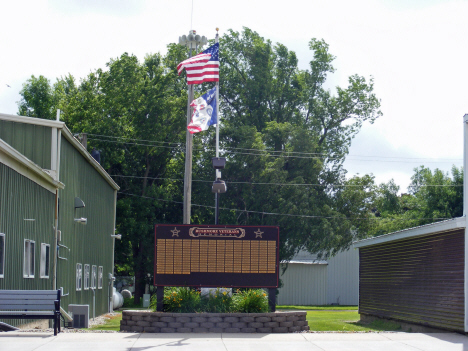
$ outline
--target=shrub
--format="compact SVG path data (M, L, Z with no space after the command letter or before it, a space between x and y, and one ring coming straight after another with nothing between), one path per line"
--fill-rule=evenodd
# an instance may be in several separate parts
M134 296L133 296L129 298L124 298L123 306L121 307L126 308L137 308L142 307L142 299L140 300L140 304L135 304L134 300Z
M184 313L189 312L197 312L200 308L200 294L198 291L194 290L184 287L166 287L164 291L164 311L169 312L180 312Z
M214 293L201 297L199 292L185 287L165 287L164 292L164 312L171 312L185 313L196 312L227 313L231 312L252 313L261 313L268 312L269 308L267 294L261 289L250 289L242 291L238 290L232 296L227 292L217 289ZM151 298L150 308L155 312L157 302L156 293Z
M215 292L209 294L209 295L201 297L201 311L205 312L220 313L224 313L233 312L233 298L227 291L222 291L218 288Z
M237 290L237 291L233 298L234 310L238 312L245 313L263 313L269 311L268 298L264 290L260 289L251 289L243 291Z

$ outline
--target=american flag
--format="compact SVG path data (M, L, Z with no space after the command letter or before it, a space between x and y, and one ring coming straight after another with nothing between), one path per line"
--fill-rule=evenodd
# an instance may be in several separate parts
M219 43L215 44L199 54L188 59L180 63L177 67L179 76L183 69L186 68L187 78L187 84L200 84L204 82L215 81L219 81Z

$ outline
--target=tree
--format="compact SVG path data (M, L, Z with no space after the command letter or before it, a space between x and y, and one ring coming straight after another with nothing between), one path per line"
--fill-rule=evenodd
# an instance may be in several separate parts
M56 115L56 111L54 111L54 95L48 79L41 75L37 78L33 75L23 85L22 89L20 92L22 99L18 102L19 110L17 114L30 117L37 117L45 119L55 119Z
M453 179L446 173L437 168L433 171L423 166L414 169L415 173L412 178L412 182L409 189L411 194L414 195L418 204L418 211L424 223L428 223L442 219L449 218L459 217L463 215L463 196L462 192L463 186L463 170L453 166L452 171Z
M375 203L376 223L369 231L369 236L375 236L439 221L452 218L463 216L463 169L452 166L452 179L449 175L438 169L433 171L421 165L419 168L415 168L412 178L412 182L409 188L410 193L398 195L399 189L392 180L386 184L381 184L377 192L377 198Z
M247 28L241 33L231 31L220 40L221 79L220 83L221 109L223 115L222 148L227 153L227 166L223 174L227 177L229 190L222 198L223 205L238 211L223 211L220 216L222 223L257 224L280 225L280 259L288 259L301 248L314 252L333 253L348 246L353 239L354 223L340 211L336 187L345 181L342 165L352 139L366 121L371 123L381 115L380 104L373 91L373 80L367 81L362 77L356 75L349 78L349 85L345 88L337 87L335 95L324 88L327 74L334 71L332 63L334 58L328 51L328 46L323 40L311 39L309 46L313 54L309 70L298 70L296 55L281 44L274 44ZM282 215L267 215L275 212Z
M380 216L387 213L399 213L401 206L399 199L398 194L400 188L392 179L387 183L383 183L379 185L379 189L377 190L376 207L377 215Z
M170 191L172 184L163 179L173 177L174 167L172 163L174 158L180 158L181 148L176 145L184 140L184 117L187 97L180 84L172 62L175 56L183 54L173 46L168 56L148 55L141 64L135 56L125 54L109 62L107 70L99 69L91 73L77 86L72 76L59 79L53 88L47 80L31 78L22 89L23 100L18 113L29 111L30 115L46 118L51 116L39 111L53 111L57 108L63 109L63 119L72 131L88 134L88 147L101 150L103 168L114 177L121 188L118 194L117 213L117 230L124 235L116 244L116 254L117 272L136 275L135 298L137 302L144 292L145 275L153 270L154 223L177 222L182 210L172 200L181 200L182 194L174 190ZM29 91L48 92L43 100L31 99ZM143 143L134 140L152 140Z
M334 71L328 45L322 40L312 39L309 44L312 54L309 70L298 70L296 54L281 44L274 45L246 27L242 33L231 31L220 39L220 85L222 122L220 146L227 158L227 168L222 172L230 190L221 197L220 223L246 225L280 225L280 260L290 259L300 248L328 255L347 247L356 238L365 235L364 222L353 219L369 215L371 177L355 178L347 182L342 164L354 136L365 122L372 122L381 115L379 101L373 92L373 80L353 75L346 88L336 87L336 94L324 89L327 74ZM88 133L88 145L102 151L103 166L121 187L118 197L117 228L124 237L116 245L118 269L135 273L137 281L135 295L137 300L141 296L146 274L152 271L153 224L182 222L182 183L178 181L184 172L184 153L185 117L187 93L185 78L176 74L176 65L187 57L186 49L176 45L168 45L168 55L148 55L142 64L134 56L126 54L109 62L106 70L98 69L77 84L72 76L59 79L49 91L43 107L52 111L57 108L63 110L63 119L74 133ZM210 189L214 174L210 161L214 154L214 128L194 137L192 213L191 223L213 223L213 196ZM40 110L24 92L24 109ZM196 87L196 95L206 92L213 84ZM34 84L29 80L23 89L26 93ZM363 206L348 201L366 201ZM353 195L353 186L358 186L359 192Z

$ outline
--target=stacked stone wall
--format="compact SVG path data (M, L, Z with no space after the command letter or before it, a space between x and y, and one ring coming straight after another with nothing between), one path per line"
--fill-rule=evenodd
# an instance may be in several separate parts
M215 333L287 333L305 331L309 330L308 322L306 320L306 312L299 311L295 312L251 313L174 313L139 311L128 311L123 311L120 330L130 332L161 333L206 333L210 332Z

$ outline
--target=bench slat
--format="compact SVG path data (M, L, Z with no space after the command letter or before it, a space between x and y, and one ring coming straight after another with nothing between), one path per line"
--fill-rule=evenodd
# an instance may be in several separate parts
M26 308L26 306L54 306L55 304L55 300L45 300L41 301L25 300L9 300L7 301L0 301L0 306L7 306L3 309L10 309L12 305L22 306L24 306L19 308Z
M15 304L34 305L53 305L55 300L56 299L31 299L33 298L26 300L22 299L18 299L0 300L0 304L3 305Z
M49 298L53 299L57 299L57 293L53 294L50 293L46 294L36 294L38 295L30 294L24 294L23 292L19 292L15 294L0 294L0 300L5 299L15 298L28 299L32 298L45 299L49 299Z
M57 300L57 296L53 296L51 295L46 297L42 296L38 296L28 295L26 296L22 295L18 295L16 296L6 296L0 297L0 303L4 303L4 301L16 300L19 301L53 301Z
M30 305L22 303L15 301L17 302L5 305L0 303L0 310L4 311L13 310L53 310L55 309L55 305L54 303L42 304L32 304Z
M54 312L52 311L31 311L33 312L27 311L0 311L0 315L41 315L54 316Z
M4 294L9 294L16 295L14 294L33 295L52 294L56 296L57 296L57 290L0 290L0 296Z

